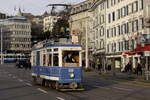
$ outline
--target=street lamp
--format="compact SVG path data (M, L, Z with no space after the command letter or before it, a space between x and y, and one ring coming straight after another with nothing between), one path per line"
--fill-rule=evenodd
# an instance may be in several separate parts
M1 64L3 64L3 31L2 33L3 29L2 31L2 25L0 29L1 31Z
M88 21L87 23L88 19L86 22L85 28L86 26L86 45L85 54L86 60L85 58L86 62L85 68L87 69L89 65L89 57L88 44L88 30L87 32L88 28Z

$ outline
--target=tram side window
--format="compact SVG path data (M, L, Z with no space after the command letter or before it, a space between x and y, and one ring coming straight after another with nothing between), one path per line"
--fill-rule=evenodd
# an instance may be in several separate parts
M47 65L46 64L46 55L44 53L43 58L43 66Z
M35 60L35 56L33 56L33 66L37 65L34 63L36 63Z
M48 62L47 60L48 66L52 66L51 59L52 56L51 55L50 53L48 56Z
M54 54L53 57L53 64L54 66L58 66L59 64L58 54Z
M79 66L79 51L64 51L63 54L63 66Z

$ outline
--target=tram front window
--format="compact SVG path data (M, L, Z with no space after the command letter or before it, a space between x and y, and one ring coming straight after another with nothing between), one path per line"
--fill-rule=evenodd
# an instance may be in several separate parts
M70 66L79 66L79 51L64 51L63 54L63 66L67 66L65 67Z

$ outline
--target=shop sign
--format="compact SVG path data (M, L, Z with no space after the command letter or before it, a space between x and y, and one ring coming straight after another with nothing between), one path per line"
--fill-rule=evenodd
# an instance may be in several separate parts
M150 56L150 51L144 51L144 56Z

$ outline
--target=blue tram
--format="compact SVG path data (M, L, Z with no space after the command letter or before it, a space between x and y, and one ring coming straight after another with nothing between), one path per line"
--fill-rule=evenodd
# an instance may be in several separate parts
M7 53L9 54L3 54L3 62L6 63L16 63L16 61L26 61L27 60L27 56L23 54L11 54ZM1 60L1 54L0 56L0 62Z
M33 82L36 83L40 83L45 86L49 86L58 90L83 90L82 85L82 50L80 45L70 44L67 44L63 45L50 45L45 47L37 48L34 49L31 54L32 73Z

